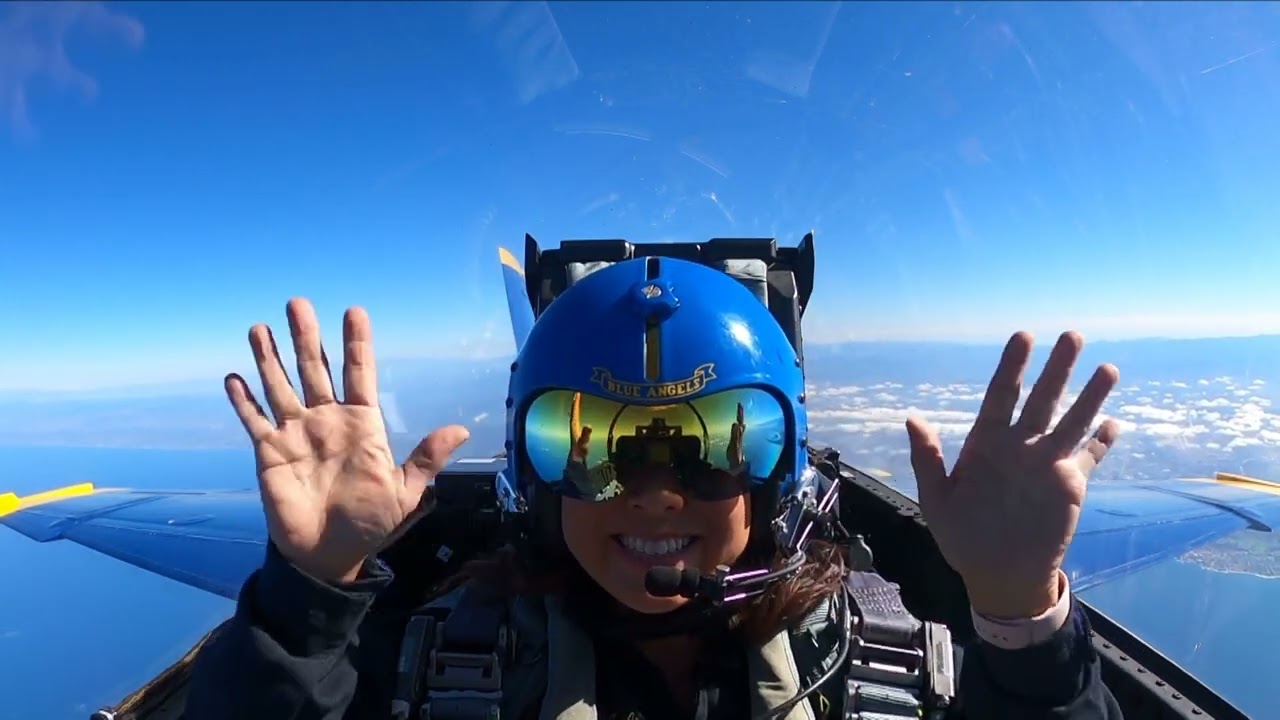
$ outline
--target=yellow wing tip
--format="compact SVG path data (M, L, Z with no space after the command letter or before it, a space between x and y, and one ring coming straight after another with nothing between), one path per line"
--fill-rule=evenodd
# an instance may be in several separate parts
M1182 478L1186 481L1213 484L1228 485L1269 494L1280 495L1280 483L1229 472L1217 471L1212 478Z
M0 517L38 505L59 500L93 494L96 490L91 482L85 482L36 493L21 497L12 492L0 494Z
M1214 481L1227 484L1252 485L1270 489L1280 490L1280 483L1272 481L1251 477L1236 473L1224 472L1219 471L1215 473Z
M509 267L518 273L523 276L523 268L514 255L514 254L505 248L499 246L498 250L501 263Z

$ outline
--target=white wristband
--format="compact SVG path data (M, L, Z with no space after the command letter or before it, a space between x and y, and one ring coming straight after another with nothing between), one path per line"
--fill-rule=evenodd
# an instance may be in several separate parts
M1059 597L1056 605L1036 617L1012 620L997 619L986 617L971 611L971 615L975 631L982 640L996 647L1009 650L1026 648L1045 642L1067 622L1070 612L1070 591L1069 580L1063 571L1059 569Z

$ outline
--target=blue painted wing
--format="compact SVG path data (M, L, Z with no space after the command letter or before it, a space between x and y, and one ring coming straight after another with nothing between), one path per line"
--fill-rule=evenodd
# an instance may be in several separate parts
M1219 472L1213 479L1183 479L1149 483L1091 485L1075 538L1070 547L1064 569L1072 579L1073 590L1081 591L1181 555L1238 531L1249 530L1268 532L1280 527L1280 484Z
M38 542L68 540L165 577L234 600L247 576L262 564L267 534L258 490L212 491L150 491L99 489L85 483L22 499L10 494L0 495L0 523Z
M0 522L38 542L68 540L173 580L234 600L246 577L262 563L267 535L258 491L150 491L97 489L85 484L26 498L0 494ZM1214 479L1135 484L1099 484L1091 487L1082 518L1065 563L1074 590L1082 591L1179 555L1240 530L1270 531L1280 525L1280 485L1221 473Z

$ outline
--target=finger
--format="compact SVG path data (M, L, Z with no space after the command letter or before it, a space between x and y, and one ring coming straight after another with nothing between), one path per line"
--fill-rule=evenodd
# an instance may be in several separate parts
M367 314L362 308L354 307L348 309L344 315L343 339L344 343L344 365L343 370L345 403L352 405L377 406L377 372L372 341L371 323Z
M249 337L267 400L277 423L281 425L286 419L298 417L303 412L304 408L296 395L279 356L278 349L269 327L263 324L257 324L250 329Z
M1014 409L1020 396L1023 375L1032 346L1032 336L1023 330L1014 334L1006 345L999 363L989 384L979 412L974 424L975 431L987 431L991 429L1009 427Z
M416 446L405 463L406 469L411 468L422 473L427 481L435 477L448 463L450 457L454 451L469 439L469 431L461 425L449 425L433 431Z
M380 550L391 545L430 512L433 501L427 489L433 479L448 463L450 455L470 437L466 428L458 425L451 425L436 430L419 442L400 470L405 484L405 491L415 505L396 529L381 543Z
M287 305L286 312L289 322L304 399L307 406L312 407L335 402L334 391L323 352L318 321L312 306L305 298L293 298Z
M1075 460L1082 473L1088 477L1101 462L1117 440L1120 432L1119 424L1112 420L1108 419L1101 424L1092 436L1076 454Z
M242 377L232 372L224 378L224 388L231 403L245 430L256 444L262 441L273 431L274 427Z
M740 426L745 424L745 413L743 405L739 402L737 405L737 422Z
M582 430L580 419L580 415L581 393L574 393L573 395L570 412L570 426L571 440L576 441L580 436Z
M744 457L743 449L744 429L742 423L735 423L731 428L730 436L726 451L726 459L732 468L742 464Z
M910 417L906 424L910 448L910 460L917 480L919 500L922 509L936 506L945 497L951 481L947 474L940 441L935 431L922 418Z
M1065 457L1071 453L1080 442L1096 417L1108 395L1118 382L1119 376L1118 370L1113 364L1099 366L1074 403L1063 416L1054 430L1047 438L1057 457Z
M1042 434L1047 431L1083 345L1083 338L1076 332L1070 331L1062 334L1055 345L1040 376L1033 387L1023 408L1017 427L1024 436L1029 437Z

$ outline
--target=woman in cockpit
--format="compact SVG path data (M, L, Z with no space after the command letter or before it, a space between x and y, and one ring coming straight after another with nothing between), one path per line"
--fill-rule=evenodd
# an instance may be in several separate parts
M1086 620L1060 567L1083 501L1086 478L1117 437L1111 421L1085 436L1118 374L1101 366L1055 428L1048 427L1082 343L1076 334L1062 335L1017 421L1012 419L1032 341L1020 332L1009 341L959 459L948 474L935 432L916 418L906 424L922 510L943 556L965 581L978 640L954 655L946 628L914 619L833 518L838 480L813 468L808 455L803 369L786 336L760 301L721 271L679 260L627 261L597 271L566 290L541 316L513 364L508 403L508 472L526 505L523 536L495 556L478 559L431 597L401 608L378 602L395 580L378 553L431 509L432 480L468 435L457 425L433 431L399 468L393 460L379 410L369 321L361 310L349 310L344 324L344 401L335 399L311 305L298 299L288 309L304 397L294 394L266 327L254 327L250 337L274 423L239 376L228 376L226 390L254 445L270 540L265 565L246 581L233 622L201 650L188 701L187 718L560 718L775 718L823 720L858 716L954 718L1119 718L1120 710L1102 683Z

